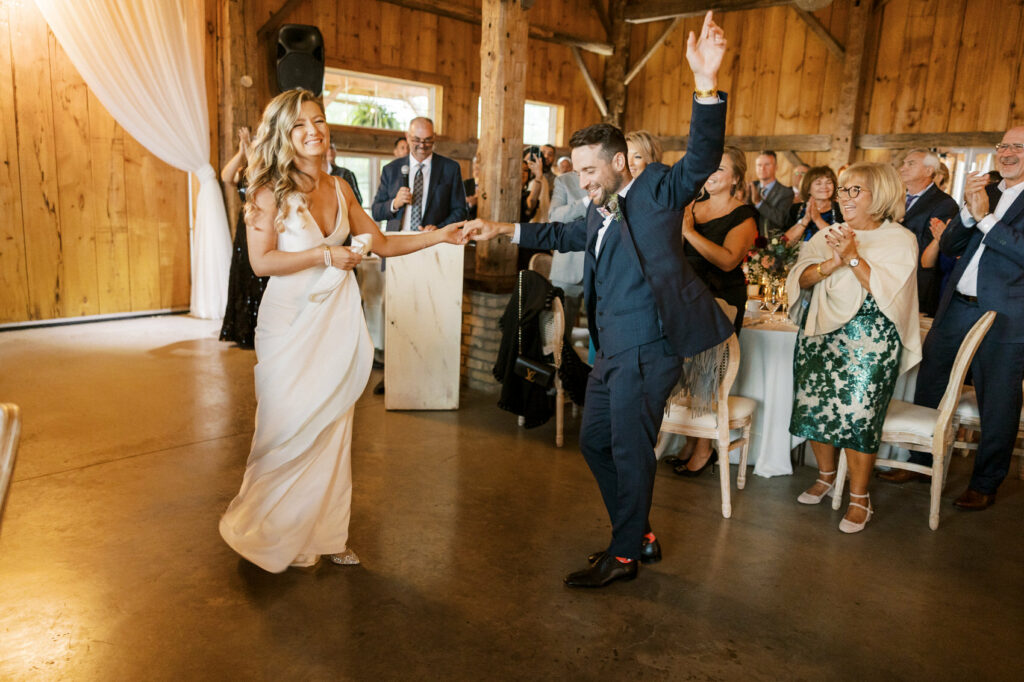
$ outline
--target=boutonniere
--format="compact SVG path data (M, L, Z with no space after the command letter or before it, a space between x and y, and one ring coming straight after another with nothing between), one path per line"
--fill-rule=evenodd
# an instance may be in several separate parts
M611 197L605 204L606 205L597 208L602 217L607 218L611 216L620 223L624 224L624 218L619 203L620 197L616 194Z

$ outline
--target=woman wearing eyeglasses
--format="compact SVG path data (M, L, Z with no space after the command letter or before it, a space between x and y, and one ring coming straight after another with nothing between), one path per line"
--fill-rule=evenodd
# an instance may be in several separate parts
M817 482L797 498L802 504L818 504L834 490L838 449L845 448L849 464L850 504L838 529L849 534L861 531L873 514L867 487L879 445L884 418L899 375L916 365L922 359L916 286L917 242L913 234L898 224L905 211L904 190L897 172L887 164L857 163L841 173L838 199L844 222L818 232L806 242L786 281L792 317L800 326L794 357L794 405L789 431L810 441L819 469Z

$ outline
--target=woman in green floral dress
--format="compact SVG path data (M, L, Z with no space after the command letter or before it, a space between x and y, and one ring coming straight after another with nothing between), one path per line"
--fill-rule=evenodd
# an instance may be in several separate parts
M894 169L886 164L861 163L852 166L840 176L839 201L845 222L819 232L803 245L798 261L791 270L787 284L792 313L800 326L794 358L794 407L789 431L810 441L820 470L817 482L797 499L803 504L816 504L833 493L838 448L844 448L848 457L851 501L839 528L848 533L861 531L873 513L867 488L879 445L883 422L898 376L920 362L921 350L916 285L917 244L914 235L896 222L904 217L904 189Z

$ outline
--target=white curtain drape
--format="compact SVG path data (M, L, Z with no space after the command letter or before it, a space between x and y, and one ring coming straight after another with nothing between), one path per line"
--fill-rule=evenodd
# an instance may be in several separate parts
M194 316L210 319L222 317L224 311L232 245L223 199L214 168L210 164L210 134L203 62L205 20L202 0L133 0L121 3L108 0L34 0L48 24L83 79L114 118L135 139L170 166L195 174L199 184L191 252L191 311Z

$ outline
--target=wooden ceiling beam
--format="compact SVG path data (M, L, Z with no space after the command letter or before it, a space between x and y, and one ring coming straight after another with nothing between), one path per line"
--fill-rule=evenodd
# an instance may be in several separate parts
M623 81L626 86L637 76L649 60L664 43L670 35L683 20L683 17L676 17L665 29L659 37L644 53L630 70Z
M656 0L627 8L625 20L630 23L643 23L673 19L677 17L691 17L702 16L709 10L719 13L731 11L758 9L791 4L791 0Z
M457 6L441 0L381 0L387 3L408 9L425 12L451 19L480 26L482 19L481 11L473 8ZM529 38L576 48L607 56L613 54L613 46L607 42L593 40L560 32L546 27L529 25Z
M257 31L257 37L261 42L283 25L290 14L308 0L286 0Z
M827 134L817 134L813 135L780 135L760 136L756 135L738 136L725 136L725 145L735 147L746 152L760 151L766 149L796 152L830 151L831 145L831 136ZM686 151L688 136L663 136L659 138L665 151Z
M1004 133L1000 131L978 131L972 132L912 133L880 134L862 134L857 137L857 147L861 149L899 149L922 148L979 147L993 146L1001 140Z
M612 30L612 25L611 23L604 5L604 0L591 0L592 6L597 16L605 31L606 36L610 37Z
M590 73L585 63L579 50L576 46L572 46L571 51L575 61L582 74L589 92L594 100L603 118L608 116L608 107L603 95Z
M815 15L795 5L791 8L796 12L799 17L805 22L812 33L820 39L834 56L841 60L845 58L845 50L831 34L828 30Z

